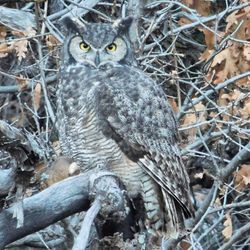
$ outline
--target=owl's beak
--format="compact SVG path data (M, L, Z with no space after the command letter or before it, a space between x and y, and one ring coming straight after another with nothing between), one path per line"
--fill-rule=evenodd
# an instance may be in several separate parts
M96 67L98 67L98 66L100 63L100 58L99 53L97 50L96 54L94 62L95 62Z

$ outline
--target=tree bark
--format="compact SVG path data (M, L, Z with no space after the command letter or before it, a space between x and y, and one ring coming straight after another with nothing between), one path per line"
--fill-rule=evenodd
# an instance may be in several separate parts
M18 228L17 227L17 219L12 217L16 206L11 206L10 208L3 210L0 214L0 249L2 249L8 244L27 235L44 228L58 221L75 213L88 209L89 205L89 192L88 188L89 182L89 174L88 174L71 177L53 185L47 189L33 196L23 200L24 225Z

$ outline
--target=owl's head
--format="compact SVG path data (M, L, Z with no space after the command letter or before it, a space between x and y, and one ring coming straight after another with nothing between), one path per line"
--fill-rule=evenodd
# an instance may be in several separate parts
M132 17L128 17L117 21L112 24L104 23L84 23L77 19L71 19L67 18L63 21L68 30L68 35L64 44L64 59L71 63L78 63L95 68L99 68L104 65L110 64L114 66L124 64L129 64L133 63L133 58L131 45L128 34L132 21Z

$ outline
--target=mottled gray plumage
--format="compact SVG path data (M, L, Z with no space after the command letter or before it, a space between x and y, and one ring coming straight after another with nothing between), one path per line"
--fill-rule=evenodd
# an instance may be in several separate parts
M177 124L172 110L163 91L155 82L136 66L128 36L128 29L132 20L128 18L114 24L84 24L77 21L66 21L69 32L64 44L59 86L57 94L58 101L57 115L58 119L57 124L61 146L63 154L70 156L81 165L83 171L95 167L105 166L118 175L124 183L131 198L142 196L146 213L145 223L150 232L175 237L182 228L184 217L189 217L194 212L190 200L189 183L185 168L181 159L178 144ZM115 43L115 51L109 51L109 45ZM85 46L88 50L82 47L82 40Z

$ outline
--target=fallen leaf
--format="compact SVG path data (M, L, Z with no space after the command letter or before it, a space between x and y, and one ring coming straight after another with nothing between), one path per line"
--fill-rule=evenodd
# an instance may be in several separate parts
M214 205L214 207L220 207L222 204L220 198L217 197L215 200Z
M222 231L222 235L227 239L229 239L232 235L233 230L231 217L229 213L229 212L225 214L226 219L224 223L223 222L224 228Z
M11 47L6 44L8 43L1 43L0 46L0 58L4 58L4 57L8 56L8 53L13 49L9 48ZM5 40L7 33L5 26L0 26L0 42L5 42Z
M245 40L249 40L250 38L250 7L248 6L246 7L235 11L226 18L227 25L226 26L226 33L233 33L235 38Z
M239 191L241 191L245 189L250 183L250 165L245 164L241 166L240 170L235 173L234 174L235 178L234 180L235 188Z
M0 58L3 58L9 55L7 54L13 50L6 44L0 44Z
M209 50L207 49L200 55L199 60L205 60L206 61L214 52L214 50Z
M177 103L174 98L168 98L169 103L176 114L177 112L178 114L179 110Z
M203 27L202 32L203 32L205 36L205 40L207 47L208 50L210 50L214 48L215 36L214 32L210 31L211 30L205 29Z
M250 98L248 98L248 99L244 101L244 103L243 108L239 110L242 119L246 119L250 118Z
M23 57L24 59L26 56L27 48L28 44L28 40L24 39L26 40L22 40L14 42L13 45L17 55L19 61L21 61Z
M205 107L201 102L197 104L194 107L187 111L182 124L182 127L191 127L184 131L184 134L186 134L188 138L189 143L193 141L195 138L197 132L197 128L195 125L202 122L206 120L207 114L207 112ZM206 125L202 125L201 128L204 129L205 129Z
M28 85L29 79L24 77L23 75L18 75L20 76L16 76L16 80L19 85L20 85L21 89L21 90L26 89L26 88Z
M197 0L183 0L182 2L188 6L189 7L196 10L199 14L203 16L207 16L211 14L211 1Z
M191 20L186 17L182 17L178 20L178 24L181 26L192 23L192 20Z
M237 101L241 99L245 96L242 92L237 89L233 89L233 91L231 93L227 94L222 94L220 97L220 98L225 99L228 101Z
M41 84L39 83L37 83L34 89L33 98L33 105L36 112L39 109L41 101Z
M194 4L194 0L183 0L182 2L188 6L190 7Z
M250 70L250 62L245 58L248 58L249 54L249 48L237 43L232 43L231 45L216 55L213 60L207 76L208 81L212 81L215 85L222 82L232 77L240 74ZM240 87L243 87L250 88L250 82L248 81L248 77L246 77L236 81L236 85Z
M52 50L57 46L61 44L53 35L47 35L45 39L47 47L51 50Z
M0 41L4 41L6 37L7 33L6 27L4 26L0 26Z
M243 52L243 56L246 61L248 61L249 64L250 62L250 44L244 44Z

